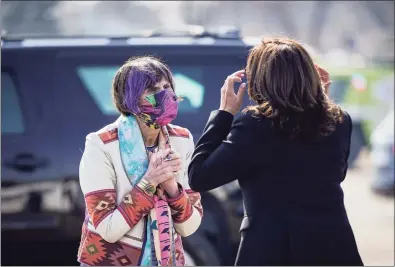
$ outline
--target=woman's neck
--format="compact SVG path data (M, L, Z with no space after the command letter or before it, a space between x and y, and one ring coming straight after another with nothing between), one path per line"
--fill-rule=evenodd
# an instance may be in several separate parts
M147 146L151 146L155 145L159 135L160 129L155 129L151 128L138 118L137 117L137 121L139 125L144 141L145 145Z

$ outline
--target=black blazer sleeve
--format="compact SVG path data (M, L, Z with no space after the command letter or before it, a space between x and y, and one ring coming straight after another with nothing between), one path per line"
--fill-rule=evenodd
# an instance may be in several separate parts
M251 115L247 114L242 115L233 122L233 115L225 111L221 111L217 110L212 112L202 135L198 141L188 169L189 179L189 183L192 189L200 192L210 190L240 178L246 177L253 158L252 148L253 144L253 140L258 141L253 138L254 131L252 125L252 120Z
M345 121L349 126L348 130L348 134L347 138L348 144L346 153L344 173L343 179L345 178L347 173L348 167L348 160L350 153L351 140L353 128L353 124L351 116L346 112L345 113Z

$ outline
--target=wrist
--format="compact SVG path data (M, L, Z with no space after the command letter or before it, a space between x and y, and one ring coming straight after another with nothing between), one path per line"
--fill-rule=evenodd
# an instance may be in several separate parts
M225 108L220 107L219 109L220 111L224 111L229 113L234 116L237 112L235 112L232 110Z
M143 179L142 177L141 181L145 181L151 184L156 188L158 185L158 184L152 176L143 176Z
M145 178L142 178L138 184L137 182L137 186L148 195L151 196L153 196L154 195L156 191L157 185L151 181Z
M175 182L170 185L172 186L168 186L165 191L166 191L166 194L171 198L177 197L182 191L178 183L176 182Z

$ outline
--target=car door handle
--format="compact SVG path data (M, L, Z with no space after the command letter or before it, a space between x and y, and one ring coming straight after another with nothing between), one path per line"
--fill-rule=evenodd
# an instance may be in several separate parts
M37 169L46 167L48 165L48 161L47 160L38 158L34 155L30 153L21 153L17 155L13 158L13 159L5 161L5 166L12 169L23 172L32 172L36 170Z

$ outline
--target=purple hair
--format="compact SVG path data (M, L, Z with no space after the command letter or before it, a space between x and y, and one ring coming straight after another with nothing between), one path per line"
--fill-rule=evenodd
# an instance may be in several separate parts
M174 81L169 67L157 58L150 56L144 56L130 59L119 69L113 81L112 93L115 104L118 110L124 115L133 114L140 114L139 103L140 99L145 89L153 87L153 86L164 78L169 82L174 91Z

